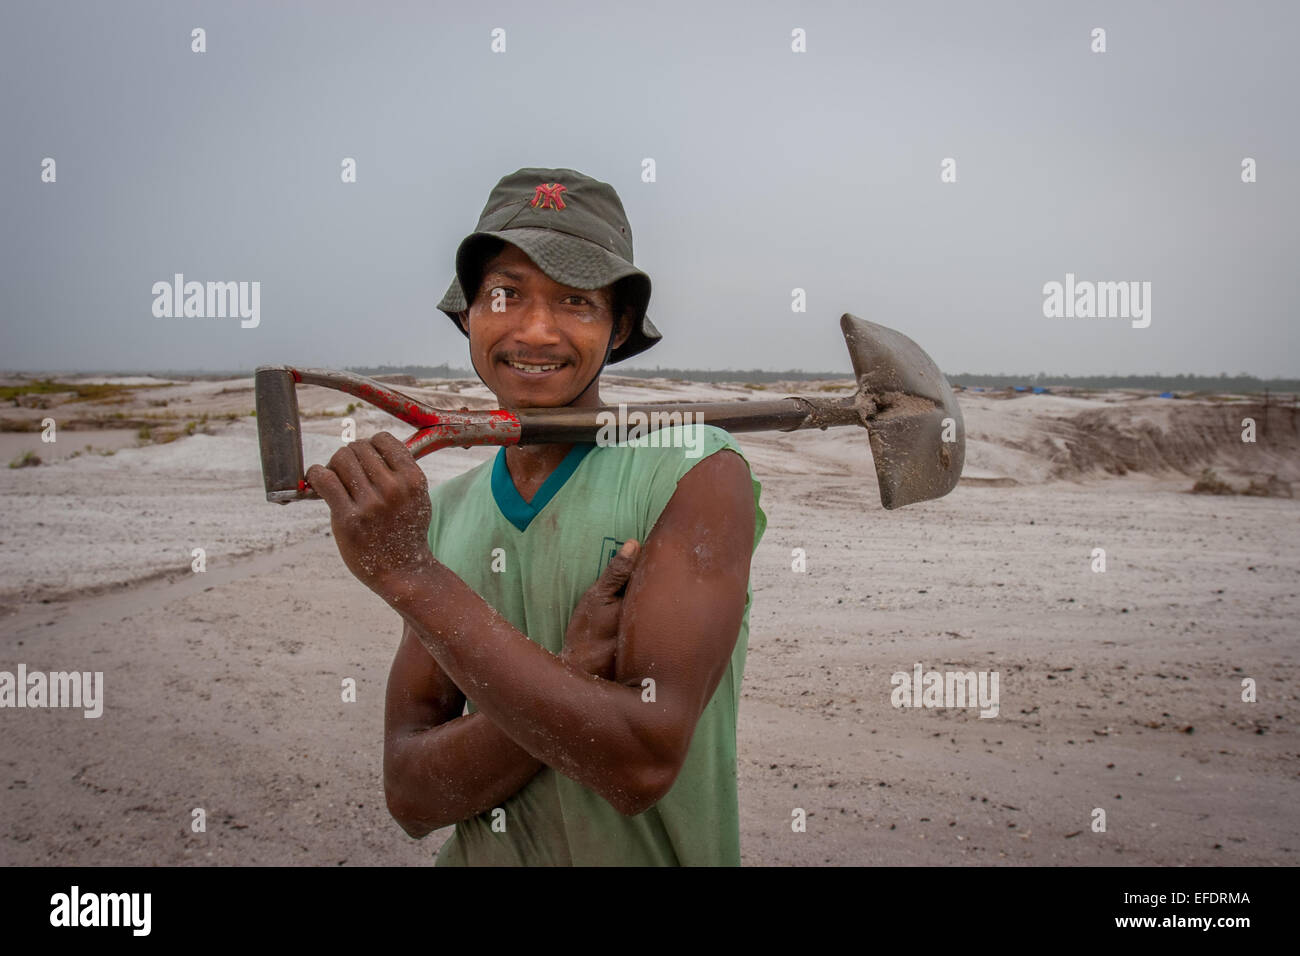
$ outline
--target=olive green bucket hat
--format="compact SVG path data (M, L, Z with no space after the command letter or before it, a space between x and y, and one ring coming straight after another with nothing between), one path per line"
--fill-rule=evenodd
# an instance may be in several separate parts
M553 281L579 289L603 288L617 282L620 297L632 314L633 328L627 340L609 354L609 362L618 362L647 350L662 338L645 313L652 290L649 276L634 266L631 228L621 202L613 187L571 169L524 168L502 178L491 192L474 232L460 242L455 259L456 274L437 308L444 312L464 335L457 314L469 307L464 290L478 288L485 252L500 240L516 245Z

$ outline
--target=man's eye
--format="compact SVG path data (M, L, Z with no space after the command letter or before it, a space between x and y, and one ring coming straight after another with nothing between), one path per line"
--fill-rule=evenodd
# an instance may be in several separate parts
M574 305L590 305L590 300L578 295L571 295L566 297L566 300L575 300L568 303Z
M514 288L496 286L491 288L488 293L493 296L501 295L507 297L515 294Z

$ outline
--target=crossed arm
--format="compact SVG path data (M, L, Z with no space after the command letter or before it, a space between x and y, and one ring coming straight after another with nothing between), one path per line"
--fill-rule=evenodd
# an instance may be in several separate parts
M383 433L368 442L355 442L336 453L329 470L313 468L306 477L330 505L340 551L351 569L403 617L406 626L390 676L386 708L385 782L391 812L413 837L473 816L501 803L546 765L594 790L627 816L645 811L669 791L683 763L697 722L726 669L744 612L755 518L748 468L739 456L725 449L708 457L686 473L649 536L623 599L613 680L596 677L529 640L432 555L398 526L419 524L419 497L428 498L423 473L398 440ZM655 701L643 701L641 687L644 677L655 679ZM463 717L464 691L474 699L479 712ZM392 534L407 535L403 547L394 550L393 541Z

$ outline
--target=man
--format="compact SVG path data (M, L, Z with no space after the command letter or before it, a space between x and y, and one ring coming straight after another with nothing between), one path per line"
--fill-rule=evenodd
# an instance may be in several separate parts
M386 708L385 788L390 813L414 838L455 823L456 831L439 853L438 865L739 864L735 726L748 637L749 561L766 525L757 482L729 434L706 424L687 442L509 446L490 461L428 492L424 474L399 440L386 433L347 445L306 477L331 508L335 537L347 566L404 618L404 630L389 678ZM631 229L613 187L568 169L520 169L494 187L475 230L457 249L455 279L439 306L468 338L472 365L503 407L600 407L599 376L605 365L649 349L661 336L645 315L651 280L633 265Z

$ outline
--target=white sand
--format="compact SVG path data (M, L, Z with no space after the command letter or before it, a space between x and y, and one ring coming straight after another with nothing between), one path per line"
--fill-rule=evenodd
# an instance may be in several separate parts
M1300 609L1299 503L1293 500L1184 495L1205 460L1225 474L1299 476L1295 424L1274 408L1267 442L1244 448L1224 422L1241 411L1152 399L1001 398L963 394L971 477L1017 482L1009 488L970 483L944 499L886 513L879 506L866 435L850 430L738 436L761 481L770 525L753 563L754 604L739 735L743 854L747 863L1293 864L1300 844L1296 794L1297 643L1293 623ZM98 721L65 711L0 710L0 863L425 863L448 831L414 842L386 814L380 777L383 690L401 622L342 567L320 502L273 506L263 501L253 418L172 443L0 472L0 668L103 670L108 704ZM998 670L1001 715L988 721L967 710L894 710L889 675L920 661L928 668ZM166 390L185 415L251 408L248 380L143 391L140 404ZM606 387L607 402L778 396L799 392L655 384ZM422 462L435 482L494 455L495 449L439 451ZM324 461L339 446L337 418L307 419L307 459ZM1152 469L1108 477L1070 459L1096 447ZM342 411L350 399L319 389L300 389L304 411ZM369 410L355 415L362 436L386 426L403 438L410 428ZM491 404L480 387L442 390L444 403ZM357 678L359 702L341 703L340 679ZM191 808L207 809L208 833L189 832ZM1241 678L1257 680L1259 703L1241 702ZM208 571L191 573L191 548L206 549ZM806 549L808 573L791 572L791 549ZM808 811L808 832L791 832L792 809ZM1107 549L1106 573L1089 570L1095 547ZM1095 807L1107 810L1107 833L1089 829Z

